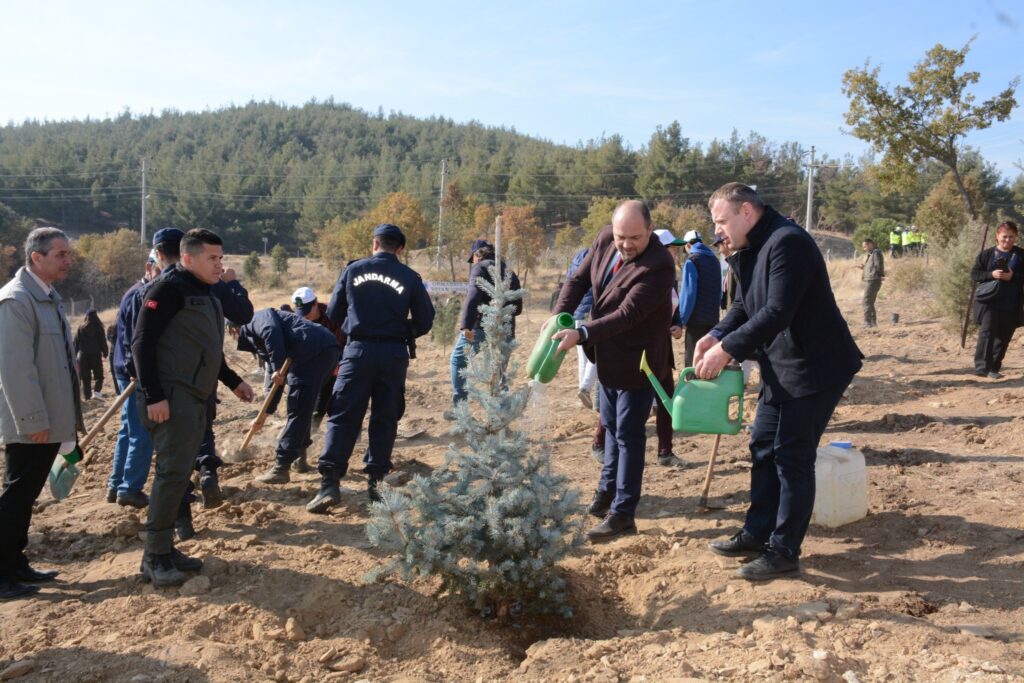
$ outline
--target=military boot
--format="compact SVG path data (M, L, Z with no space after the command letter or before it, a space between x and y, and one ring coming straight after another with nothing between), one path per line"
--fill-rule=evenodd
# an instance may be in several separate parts
M193 538L196 534L193 524L191 509L190 503L182 502L176 519L173 526L175 538L179 541L184 541Z
M271 469L265 473L257 477L255 481L271 484L284 484L290 482L290 474L287 466L275 463Z
M324 476L318 493L306 506L307 511L317 514L326 514L333 506L338 505L341 501L340 489L338 480L330 477Z
M140 566L140 571L144 582L151 582L157 587L172 586L178 586L184 583L187 578L185 574L175 566L170 553L159 555L145 553Z
M172 564L180 571L185 572L200 572L203 566L203 562L200 558L191 557L186 555L176 548L172 548L170 555Z
M311 471L311 469L307 461L307 454L306 450L302 450L299 455L299 456L291 465L292 469L297 473L305 474Z

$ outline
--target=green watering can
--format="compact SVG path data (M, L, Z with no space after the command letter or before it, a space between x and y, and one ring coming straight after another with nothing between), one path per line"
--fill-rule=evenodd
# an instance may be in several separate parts
M527 363L526 370L528 377L545 384L549 383L555 376L565 356L565 352L557 352L558 340L552 340L552 336L560 330L575 328L575 322L571 314L562 313L551 318L541 331L529 358Z
M672 429L677 432L733 435L738 433L742 425L744 380L742 370L731 367L725 368L718 377L712 380L697 379L692 367L683 369L676 384L674 395L670 398L654 375L643 353L640 368L647 376L672 419ZM737 419L729 419L730 404L734 397L738 399Z

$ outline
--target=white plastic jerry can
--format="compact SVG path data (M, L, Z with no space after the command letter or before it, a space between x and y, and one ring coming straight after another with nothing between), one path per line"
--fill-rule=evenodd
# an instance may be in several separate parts
M868 510L866 471L864 455L858 450L848 441L831 441L828 446L818 448L815 468L816 486L815 501L811 519L812 524L833 528L864 518Z

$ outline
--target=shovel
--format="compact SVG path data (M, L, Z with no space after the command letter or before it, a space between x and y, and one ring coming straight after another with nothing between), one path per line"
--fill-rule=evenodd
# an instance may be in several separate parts
M284 385L272 384L269 392L264 400L255 422L262 420L266 415L271 403ZM251 426L247 432L245 437L239 450L235 455L235 460L240 460L244 458L240 457L245 454L255 434L255 426ZM292 358L286 358L278 372L283 376L286 376L290 368L292 362Z
M58 455L55 459L49 474L49 488L54 499L58 501L65 499L70 493L76 480L80 475L80 469L88 465L92 458L92 453L86 450L91 441L100 433L107 422L121 407L130 395L136 390L137 380L132 380L125 389L107 409L94 426L77 444L76 448L84 453L82 460L77 463L69 463L65 457Z
M702 492L698 502L698 511L703 513L715 510L721 510L726 508L724 506L714 505L709 505L708 500L708 496L721 438L721 434L716 434L712 453L709 459L706 471L705 479Z

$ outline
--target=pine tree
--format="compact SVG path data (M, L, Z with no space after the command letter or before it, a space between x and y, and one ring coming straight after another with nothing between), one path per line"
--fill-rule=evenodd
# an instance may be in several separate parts
M571 614L565 596L565 581L559 576L555 565L583 540L578 492L569 488L565 477L552 472L548 451L533 449L523 432L512 427L526 409L530 388L512 389L505 384L506 372L515 373L517 362L508 363L516 342L510 338L513 304L523 296L523 290L508 291L508 281L495 280L495 267L490 274L497 287L481 280L476 284L493 298L491 303L480 307L485 338L478 352L470 354L466 371L468 399L457 406L453 435L462 437L460 444L450 444L444 463L427 477L417 476L401 490L382 486L382 502L372 505L367 530L370 543L397 556L370 574L372 581L395 573L405 578L439 576L442 580L442 590L486 613L505 618L518 612Z

